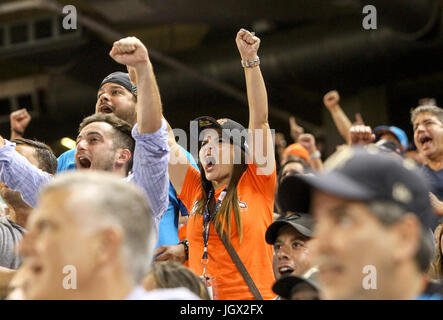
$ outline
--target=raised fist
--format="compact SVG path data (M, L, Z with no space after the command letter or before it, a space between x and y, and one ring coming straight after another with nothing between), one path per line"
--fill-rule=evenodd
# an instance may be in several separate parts
M372 143L375 139L375 135L372 132L372 130L370 126L358 125L350 127L350 133L349 131L350 136L350 140L349 140L351 145L364 145Z
M308 150L309 154L313 154L317 149L316 148L315 137L311 134L307 133L305 134L301 134L298 138L298 143L299 143Z
M127 37L113 43L113 46L109 54L116 62L132 67L137 67L138 65L145 64L149 61L148 52L146 48L140 40L134 37Z
M257 53L260 43L260 39L250 32L242 28L237 34L236 41L237 46L240 54L243 61L248 61L253 60L257 57Z
M331 91L328 91L330 92L326 93L323 99L323 102L325 106L329 109L333 108L334 107L339 104L340 98L340 97L337 91L335 90Z
M11 130L17 133L23 134L25 130L29 124L31 120L31 116L30 115L25 108L22 108L11 113L10 116L10 120Z

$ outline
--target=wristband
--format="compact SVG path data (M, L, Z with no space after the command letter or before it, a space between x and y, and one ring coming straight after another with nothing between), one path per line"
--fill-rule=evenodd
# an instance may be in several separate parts
M313 160L321 157L321 155L320 151L316 150L318 151L315 151L311 156L310 154L310 159Z
M250 68L258 66L260 64L260 60L258 56L252 60L246 60L248 61L241 60L241 64L243 68Z
M183 244L185 251L185 261L189 259L189 243L187 239L182 240L184 241L179 242L179 244Z

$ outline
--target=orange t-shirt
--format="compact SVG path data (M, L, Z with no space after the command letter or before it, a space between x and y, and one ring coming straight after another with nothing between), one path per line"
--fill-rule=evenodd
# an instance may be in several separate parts
M274 198L276 187L276 173L275 168L271 175L258 175L256 164L249 164L239 181L237 188L237 193L239 200L240 213L243 226L243 238L241 244L238 233L233 211L232 213L231 232L230 240L264 299L272 299L277 295L272 292L272 286L275 281L272 266L272 259L273 255L272 246L267 244L265 240L265 231L272 222ZM214 228L215 223L211 222L208 244L208 251L209 261L207 266L206 273L215 279L215 285L219 300L240 300L253 299L253 296ZM201 198L202 194L200 184L200 173L190 165L179 197L187 208L190 215L187 225L187 238L189 242L189 266L198 276L202 275L203 269L201 262L204 246L202 234L203 226L203 215L193 212L195 203ZM225 187L215 190L214 196L216 201Z

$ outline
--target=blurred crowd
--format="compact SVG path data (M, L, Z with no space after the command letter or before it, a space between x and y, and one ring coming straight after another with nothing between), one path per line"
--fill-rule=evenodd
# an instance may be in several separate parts
M114 42L110 54L117 64L125 65L128 72L113 72L98 85L96 106L79 125L75 148L57 157L45 142L26 139L26 129L32 120L25 108L10 114L11 136L0 138L0 291L5 299L212 299L229 300L412 299L443 300L443 248L443 111L433 99L423 99L409 114L414 141L409 141L405 130L389 123L380 123L372 129L359 114L351 121L340 106L340 94L334 90L324 94L323 103L343 140L332 155L326 157L323 143L297 123L295 116L289 119L290 138L272 130L268 122L268 98L259 59L260 38L241 28L235 40L244 73L249 107L249 122L246 127L230 118L215 119L207 115L189 121L198 129L193 139L198 145L198 159L177 143L172 124L163 115L163 106L148 48L138 38L130 37Z

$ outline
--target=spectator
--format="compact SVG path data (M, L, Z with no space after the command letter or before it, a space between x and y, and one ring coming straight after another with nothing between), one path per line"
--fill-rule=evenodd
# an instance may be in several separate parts
M294 143L285 148L282 154L281 165L282 166L284 166L288 161L293 160L302 160L307 164L309 165L310 161L309 153L307 149L302 145L299 143Z
M135 72L144 75L138 77L137 123L133 128L126 122L112 114L99 113L85 118L81 124L77 141L78 148L75 155L76 167L87 170L102 170L112 172L121 177L134 182L144 189L152 208L155 226L157 231L160 218L167 208L168 180L167 162L169 157L169 148L166 137L167 126L161 115L161 103L158 88L155 84L155 79L146 49L137 38L125 38L115 43L110 54L117 62L122 63L127 62L128 66L135 65ZM18 156L13 144L0 137L0 178L13 190L21 192L24 201L32 207L36 206L38 193L41 187L52 178L49 174L38 170L22 157ZM128 175L132 166L132 174Z
M236 43L240 53L245 74L250 116L249 128L252 132L250 142L235 136L235 132L245 133L244 127L230 119L216 120L210 117L201 117L196 120L200 131L201 147L199 153L200 173L190 165L176 144L174 135L170 132L171 157L175 158L174 162L170 161L169 168L172 182L180 197L191 213L187 226L187 239L189 243L189 265L192 271L204 277L209 284L215 278L218 290L213 296L219 299L247 299L258 298L271 299L275 297L271 289L273 281L272 268L272 248L264 242L265 229L271 224L276 180L275 173L275 160L271 133L269 129L267 95L264 81L261 74L257 52L260 43L260 39L243 29L237 33ZM238 269L229 256L218 234L226 239L227 245L231 244L250 275L259 292L249 288ZM186 243L182 245L159 247L157 261L174 259L183 262L186 258ZM255 144L263 142L263 155L257 154L260 148L254 149ZM257 161L261 155L261 160L258 166ZM254 287L249 280L249 287ZM247 160L248 155L253 162ZM231 139L226 139L231 134ZM202 238L202 227L204 231Z
M268 227L265 237L267 243L273 245L274 251L274 273L277 280L286 275L301 275L311 268L311 256L308 244L313 235L312 230L312 220L310 214L300 213L293 213L288 215L282 215Z
M431 185L431 189L433 197L434 206L438 214L442 214L439 209L442 205L443 197L443 110L436 106L419 106L411 111L411 122L413 126L414 134L414 141L420 154L424 157L426 164L422 167L427 176ZM442 217L434 216L431 228L435 229Z
M373 131L375 136L375 140L376 144L380 144L381 145L387 141L391 142L396 146L393 148L398 154L402 154L407 151L409 146L409 142L406 133L401 129L397 127L393 126L377 126Z
M152 264L150 269L143 281L143 287L148 291L163 288L178 288L182 287L187 288L203 300L207 300L211 299L207 289L203 281L187 267L180 263L175 261L162 261L160 262L155 262Z
M143 192L136 186L121 180L114 174L105 172L79 171L61 175L46 185L41 195L37 209L31 216L29 222L29 231L24 238L19 250L25 259L24 266L31 269L25 293L26 299L158 299L196 299L197 297L185 288L146 292L140 285L148 269L156 240L151 210Z
M325 164L327 174L296 176L313 188L311 207L316 220L315 229L316 239L311 247L314 253L314 262L319 268L319 279L325 299L442 299L441 289L428 282L426 274L432 257L432 242L430 238L429 224L433 213L428 195L428 187L419 170L410 162L403 161L380 152L377 148L347 148L332 156ZM372 278L365 283L365 273L372 269ZM306 187L300 187L293 193L307 192Z
M116 72L110 74L104 78L99 87L97 94L97 99L95 109L95 113L113 114L129 123L132 128L136 123L136 106L139 92L136 85L136 76L134 68L128 67L131 72L133 85L128 73ZM171 183L169 183L169 204L160 222L159 229L159 237L157 247L162 245L175 244L178 242L178 223L180 212L185 217L188 213L183 203L177 197L176 192ZM62 154L58 159L59 165L58 172L75 169L75 155L76 149L72 149ZM186 155L190 163L197 167L193 158L186 150L182 149Z

